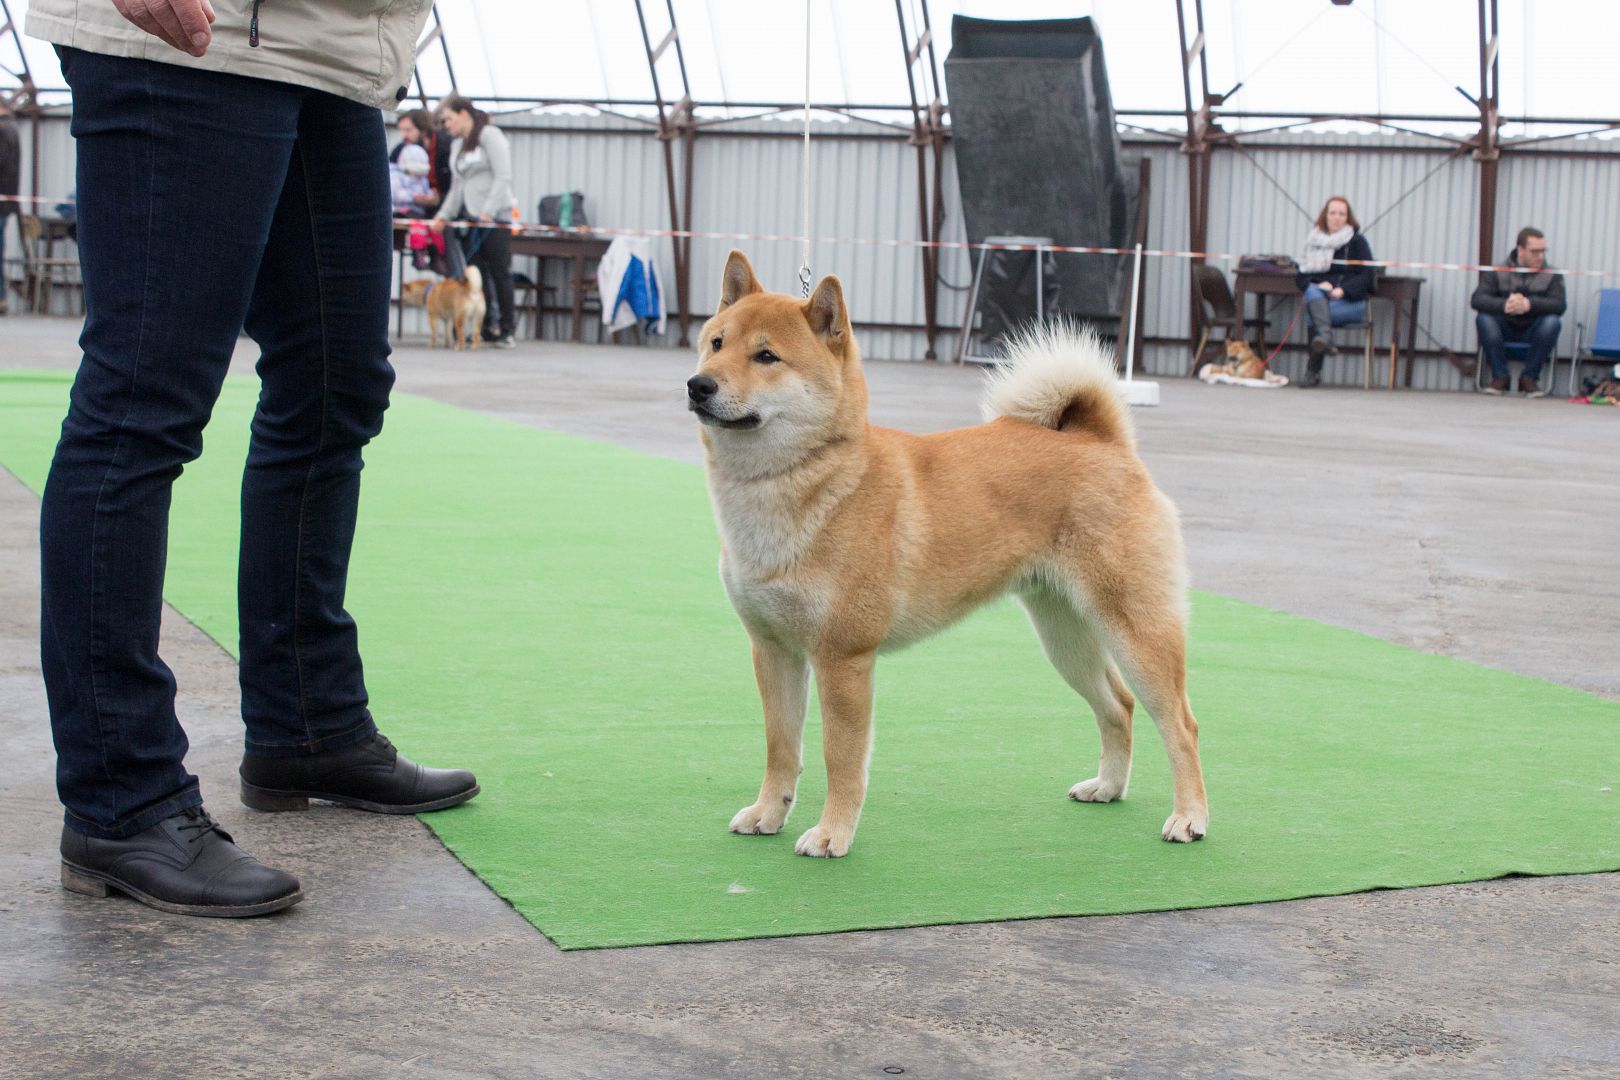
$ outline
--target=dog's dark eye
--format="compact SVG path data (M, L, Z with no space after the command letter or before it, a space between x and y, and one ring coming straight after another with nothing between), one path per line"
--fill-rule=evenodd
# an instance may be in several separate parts
M756 362L764 364L770 364L779 362L780 358L768 350L762 350L754 356Z
M711 340L711 351L718 351L722 348L723 342L722 338L716 337Z

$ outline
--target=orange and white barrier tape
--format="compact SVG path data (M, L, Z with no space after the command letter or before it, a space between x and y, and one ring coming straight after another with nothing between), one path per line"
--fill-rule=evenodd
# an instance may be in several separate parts
M803 236L785 234L605 227L597 226L567 227L457 221L445 223L449 228L506 228L514 235L540 236L676 238L760 242L802 242ZM867 238L815 237L814 243L836 245L975 250L1039 251L1064 254L1135 255L1136 248L1062 245L1007 244ZM1400 260L1335 260L1335 265L1368 266L1383 268L1420 269L1478 272L1496 271L1521 272L1523 268L1503 265ZM1216 252L1143 248L1142 256L1234 262L1248 255ZM1616 276L1620 271L1552 268L1548 272L1569 276L1606 278ZM428 219L395 218L395 229L423 223Z
M626 237L802 243L803 235L764 233L604 227L600 226L570 227L460 221L446 221L447 229L505 228L515 236ZM1091 255L1135 255L1136 248L1071 245L995 244L981 242L867 238L814 237L814 244L977 251L999 250ZM1419 269L1468 272L1522 272L1522 267L1456 262L1404 260L1338 260L1334 265L1367 266L1384 269ZM1140 253L1145 257L1196 259L1234 263L1247 256L1240 254L1169 249L1143 249ZM1605 278L1620 276L1620 271L1551 267L1548 271L1569 277ZM3 196L0 200L57 205L71 200L33 196ZM392 220L396 231L428 223L431 219L397 217Z

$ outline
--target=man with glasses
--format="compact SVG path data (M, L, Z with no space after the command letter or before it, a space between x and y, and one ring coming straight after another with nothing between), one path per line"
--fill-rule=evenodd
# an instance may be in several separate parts
M1528 353L1519 381L1519 390L1526 398L1540 398L1546 394L1537 381L1544 363L1551 357L1561 330L1561 317L1566 309L1565 287L1562 275L1552 272L1546 265L1547 243L1543 232L1527 226L1518 233L1515 251L1510 255L1507 268L1485 271L1472 298L1480 345L1491 370L1492 380L1483 392L1498 396L1508 391L1510 383L1506 351L1507 343L1527 343Z

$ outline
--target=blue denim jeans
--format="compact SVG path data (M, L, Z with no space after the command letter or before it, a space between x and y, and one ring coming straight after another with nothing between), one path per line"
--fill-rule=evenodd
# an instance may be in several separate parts
M1556 315L1542 315L1527 325L1516 325L1504 316L1481 312L1476 315L1476 325L1480 344L1495 379L1507 379L1509 374L1506 346L1508 342L1528 343L1528 355L1521 373L1522 378L1536 379L1548 358L1552 355L1561 331L1561 318Z
M42 659L67 826L94 837L126 837L202 800L197 780L182 764L189 744L174 712L175 679L157 653L172 482L202 450L202 435L241 331L259 344L260 391L243 479L238 589L242 710L250 753L291 756L363 741L374 732L353 623L343 604L356 517L363 445L379 432L393 379L387 339L391 249L385 132L379 111L318 90L64 48L63 69L74 94L72 133L77 143L78 232L87 315L80 342L83 354L42 502Z
M1330 299L1327 291L1316 284L1307 285L1303 295L1310 337L1326 336L1331 327L1364 321L1367 311L1367 300L1360 300Z

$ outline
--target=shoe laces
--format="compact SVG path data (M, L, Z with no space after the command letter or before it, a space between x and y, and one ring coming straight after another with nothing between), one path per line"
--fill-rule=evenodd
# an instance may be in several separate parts
M189 844L199 843L210 831L219 832L228 842L230 838L206 810L199 808L193 808L183 812L186 822L176 827L176 831L181 833L190 832L195 834L187 839Z

